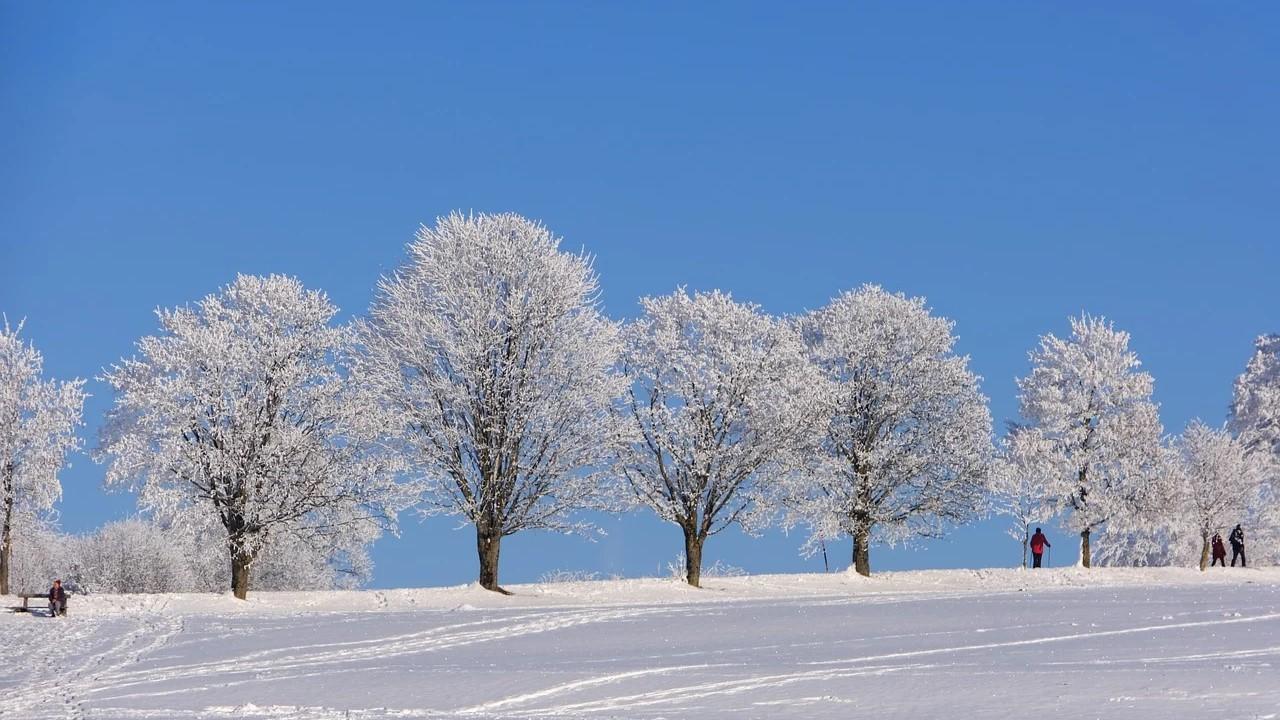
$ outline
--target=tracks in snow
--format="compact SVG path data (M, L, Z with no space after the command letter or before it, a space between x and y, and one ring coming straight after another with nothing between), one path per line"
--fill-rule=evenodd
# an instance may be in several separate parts
M1190 594L1184 599L1125 592L1038 595L910 594L864 598L818 597L719 603L530 607L490 610L191 616L182 642L170 642L185 629L181 617L164 613L158 603L127 615L13 622L0 629L24 658L50 645L75 650L56 655L47 674L34 667L15 685L0 667L0 720L127 718L472 718L748 716L844 717L852 710L927 717L955 709L946 692L984 692L1026 671L1029 660L1086 684L1078 715L1114 709L1132 694L1105 687L1116 676L1152 678L1149 668L1157 665L1171 688L1229 662L1234 672L1218 679L1217 695L1181 701L1160 683L1143 690L1173 716L1209 716L1252 694L1250 710L1280 698L1280 686L1257 684L1280 658L1273 632L1280 627L1280 589L1257 588L1246 597ZM896 690L908 689L899 706L882 704Z
M399 656L436 653L477 644L497 642L534 634L551 633L579 626L620 621L666 611L662 608L638 608L614 607L600 610L587 609L531 612L515 616L503 616L436 627L423 631L390 636L376 636L352 641L289 646L260 651L218 661L167 666L163 669L120 670L104 674L93 692L102 694L103 700L122 700L136 694L151 696L159 694L146 688L172 680L198 676L219 676L219 686L230 686L289 674L339 672L338 667L386 660Z
M709 664L660 667L595 676L455 710L460 715L485 715L493 717L551 717L632 711L649 706L700 701L719 696L735 695L757 690L780 688L789 685L929 669L939 665L921 662L898 662L938 656L1131 635L1156 633L1203 627L1280 621L1280 612L1219 620L1168 623L986 643L967 644L888 653L873 654L843 659L805 663L820 668L778 673L751 674L729 680L678 684L657 690L547 705L530 703L601 686L616 684L642 676L686 674L690 671L735 667L742 668L742 664ZM1238 657L1274 656L1278 648L1267 648L1227 653L1206 653L1168 658L1146 658L1142 662L1153 663Z
M80 720L86 718L85 700L97 690L103 678L139 661L143 657L161 648L183 630L183 619L162 612L167 601L149 597L138 610L124 615L96 620L73 618L53 620L64 625L54 631L28 633L29 645L18 650L30 679L0 699L0 719L36 717ZM36 658L48 657L47 665ZM46 620L31 618L30 622L42 622Z

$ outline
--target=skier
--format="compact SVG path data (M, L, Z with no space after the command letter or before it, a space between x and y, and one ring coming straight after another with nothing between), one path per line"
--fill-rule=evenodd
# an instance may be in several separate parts
M1033 558L1033 568L1042 568L1042 557L1045 547L1052 547L1046 536L1042 533L1041 528L1037 527L1035 532L1030 541Z
M1220 564L1225 567L1226 548L1220 534L1216 532L1212 538L1212 556L1213 560L1210 566L1215 566Z
M1237 557L1240 559L1242 568L1247 566L1244 548L1244 534L1241 525L1237 524L1229 535L1229 540L1232 547L1232 562L1230 566L1235 567Z
M56 579L48 594L50 613L50 617L66 616L67 598L60 579Z

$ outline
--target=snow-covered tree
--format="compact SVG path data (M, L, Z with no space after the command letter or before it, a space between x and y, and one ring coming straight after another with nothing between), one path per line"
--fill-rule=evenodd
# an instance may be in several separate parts
M76 570L72 578L83 591L94 593L159 593L192 591L196 583L188 547L174 542L174 538L154 523L135 518L109 523L90 535L72 541L75 548Z
M1153 384L1151 376L1139 370L1140 361L1129 348L1129 334L1116 329L1104 319L1085 316L1071 319L1072 336L1063 340L1051 334L1042 336L1039 348L1031 353L1032 373L1018 381L1021 416L1050 443L1047 459L1056 469L1049 486L1068 512L1068 525L1081 534L1081 566L1091 566L1090 536L1112 520L1122 522L1137 515L1142 507L1143 484L1161 470L1161 426L1156 405L1151 399Z
M1180 455L1176 448L1167 443L1161 446L1158 461L1152 463L1129 491L1131 495L1125 501L1125 511L1114 514L1107 522L1106 531L1107 542L1092 548L1091 563L1097 566L1156 567L1191 565L1194 561L1193 553L1198 557L1201 544L1200 533L1193 523L1188 523L1184 509L1187 504Z
M13 534L22 541L14 544L11 559L10 592L17 594L39 594L48 590L52 579L61 579L72 582L68 587L74 588L77 547L74 538L59 532L50 514L18 513L13 522Z
M1032 528L1053 515L1053 498L1048 494L1058 469L1052 460L1052 447L1042 434L1035 430L1015 426L1002 441L997 461L993 467L991 482L991 510L996 514L1009 518L1011 524L1007 531L1010 536L1019 542L1022 552L1022 567L1028 567L1028 550Z
M164 517L186 509L214 518L224 531L219 543L229 557L231 587L237 598L247 597L254 560L277 538L291 535L315 542L340 542L356 535L369 540L395 526L396 513L416 500L415 489L395 483L396 459L383 450L378 419L340 367L350 353L351 331L331 324L337 310L322 292L306 290L296 279L280 276L243 276L193 307L157 311L162 333L138 341L139 356L108 369L103 378L117 394L102 435L98 458L109 462L107 485L141 487L140 508Z
M1248 447L1225 429L1214 429L1194 420L1173 445L1180 461L1175 475L1179 491L1171 498L1175 501L1163 510L1173 522L1193 532L1200 542L1198 563L1203 571L1210 562L1210 540L1215 531L1225 535L1236 523L1246 522L1263 497L1266 463L1262 456L1248 451Z
M624 386L614 369L619 348L618 328L598 310L598 281L588 258L559 250L560 240L540 224L514 214L453 214L422 228L408 248L409 261L392 276L382 279L361 338L364 350L357 374L377 397L412 466L429 481L424 512L460 516L476 527L480 585L497 591L501 539L523 530L586 531L590 526L571 517L576 511L605 505L602 481L607 466L612 402Z
M1243 441L1253 450L1271 454L1273 460L1280 461L1280 334L1258 336L1255 346L1255 352L1244 371L1235 382L1233 403L1231 409L1231 426Z
M367 524L344 527L345 532L333 532L322 535L307 533L275 534L256 556L250 569L249 585L256 590L326 590L355 588L371 577L372 566L366 549L375 537L369 537ZM187 505L165 513L150 513L143 520L162 534L165 542L183 557L189 584L180 590L189 592L217 592L229 587L231 578L225 545L226 532L219 518L204 511L204 507Z
M769 509L760 494L783 473L780 463L809 442L814 426L814 396L822 380L807 361L799 336L785 323L766 315L757 305L740 303L720 291L690 294L682 289L668 296L641 299L644 315L626 327L623 368L631 383L628 397L618 408L625 427L617 439L617 469L636 498L664 520L678 525L684 534L686 579L690 585L699 586L704 542L711 536L736 523L750 532L762 524Z
M853 568L862 575L870 575L870 544L876 540L895 542L913 537L938 537L949 523L963 522L976 516L985 498L993 451L990 414L976 375L968 369L968 358L954 353L953 322L931 315L922 298L909 298L871 285L838 296L827 306L799 320L812 363L823 373L826 398L821 413L815 466L807 473L794 475L786 495L788 523L802 522L811 528L810 546L842 536L853 537Z
M6 318L0 333L0 595L8 594L15 532L19 517L24 514L35 515L50 510L61 496L61 486L58 477L68 454L81 446L75 430L80 425L85 396L82 380L63 382L43 379L43 358L36 349L18 338L23 325L11 328Z

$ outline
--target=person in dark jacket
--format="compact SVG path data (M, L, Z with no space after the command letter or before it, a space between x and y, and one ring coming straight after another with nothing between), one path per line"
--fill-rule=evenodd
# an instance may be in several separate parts
M1046 547L1052 547L1046 536L1042 533L1041 528L1037 527L1034 535L1031 537L1030 544L1033 557L1033 568L1042 568L1042 556Z
M1230 534L1228 539L1231 544L1233 553L1231 566L1235 568L1237 556L1240 559L1242 568L1247 566L1244 548L1244 534L1241 525L1237 524Z
M1212 561L1211 566L1215 566L1220 564L1225 567L1226 550L1223 539L1219 533L1215 533L1212 538L1211 542L1212 552Z
M56 579L48 594L50 613L50 617L65 616L67 607L67 598L60 579Z

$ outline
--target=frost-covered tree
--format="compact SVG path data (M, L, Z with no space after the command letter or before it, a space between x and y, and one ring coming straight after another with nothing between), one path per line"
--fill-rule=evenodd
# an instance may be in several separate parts
M1255 346L1255 353L1248 363L1245 370L1235 381L1234 394L1231 410L1231 427L1252 450L1270 453L1275 460L1280 461L1280 335L1271 334L1258 337Z
M280 276L243 276L193 307L157 311L162 333L138 341L139 356L112 367L103 376L117 394L102 433L98 459L110 462L106 480L109 486L141 486L140 508L158 515L173 515L183 508L214 518L224 531L219 541L229 560L231 588L238 599L247 597L254 560L277 538L290 535L321 543L360 534L368 540L395 526L396 513L414 501L414 489L395 483L396 460L382 449L379 421L341 367L350 350L351 330L331 324L337 310L322 292L306 290L296 279Z
M1230 426L1247 448L1263 462L1268 480L1263 492L1263 498L1253 516L1252 547L1280 558L1280 515L1280 335L1270 334L1257 337L1254 355L1236 381L1231 409ZM1260 559L1263 553L1251 553L1251 558Z
M1021 416L1050 443L1047 459L1057 469L1049 486L1068 512L1068 525L1081 534L1081 566L1091 566L1090 536L1113 519L1122 522L1140 512L1144 483L1161 470L1161 428L1157 407L1151 399L1153 384L1151 376L1139 370L1140 361L1129 348L1129 334L1116 329L1104 319L1085 316L1071 319L1072 336L1063 340L1051 334L1042 336L1039 348L1031 353L1032 373L1018 381Z
M10 593L40 594L48 590L52 579L63 579L74 590L77 548L73 537L60 533L49 514L19 513L13 521L14 536L21 538L21 542L15 543L11 557Z
M811 528L811 545L845 535L853 539L853 568L861 575L870 575L870 545L876 540L895 542L913 537L937 537L948 525L975 517L984 499L993 451L990 414L976 375L968 369L968 358L954 353L953 322L931 315L922 298L909 298L871 285L840 295L827 306L804 317L799 323L813 364L823 373L825 397L818 434L817 462L811 472L798 475L787 492L788 524L799 520Z
M429 481L424 512L460 516L476 527L480 585L496 592L502 539L523 530L585 531L590 526L571 517L576 511L604 505L602 481L607 464L612 400L622 391L623 382L614 370L619 346L617 326L598 311L598 281L588 257L560 251L558 238L542 225L514 214L454 214L437 219L435 227L423 227L408 248L409 261L392 276L382 279L361 340L364 350L357 375L380 400L392 433L403 443L409 463Z
M75 549L76 570L73 578L83 591L93 593L159 593L192 591L196 582L190 557L190 548L175 542L172 535L153 523L137 518L109 523L90 535L71 541Z
M1022 551L1022 567L1027 567L1031 528L1053 516L1053 499L1049 494L1057 469L1052 460L1052 447L1042 434L1035 430L1015 426L1002 442L991 476L991 510L996 514L1009 518L1011 523L1006 532L1019 543Z
M47 512L62 495L58 476L68 454L81 446L75 429L80 425L85 396L82 380L63 382L43 379L43 358L35 348L18 337L23 325L11 328L6 318L0 333L0 595L8 594L15 532L19 517Z
M764 314L758 306L736 302L728 295L717 291L690 295L682 289L668 296L641 299L644 315L624 328L623 368L631 383L628 397L618 408L625 427L617 442L617 470L637 500L666 521L680 526L684 537L686 581L699 587L703 547L707 538L736 523L750 532L761 525L770 509L760 496L782 471L781 462L807 443L815 425L814 391L822 380L807 361L799 335L785 323Z
M1167 443L1160 448L1158 461L1151 464L1129 491L1124 507L1125 511L1114 514L1108 521L1106 527L1107 542L1092 548L1091 563L1097 566L1155 567L1192 564L1200 549L1201 537L1193 522L1189 524L1182 509L1187 504L1179 454L1173 446Z
M372 566L366 549L375 537L369 537L366 524L343 527L344 532L275 534L256 556L250 569L249 585L255 590L327 590L356 588L371 577ZM143 520L163 536L165 542L184 558L185 573L190 583L180 589L186 592L217 592L229 587L231 578L225 546L225 531L219 518L204 511L202 507L187 505L166 513L151 513ZM86 580L94 579L86 573Z
M1238 522L1246 522L1263 496L1266 464L1262 456L1249 452L1246 444L1238 440L1227 430L1211 428L1195 420L1172 445L1179 460L1175 475L1178 490L1162 513L1181 529L1192 531L1200 542L1199 565L1203 571L1210 562L1210 539L1215 532L1225 533Z

